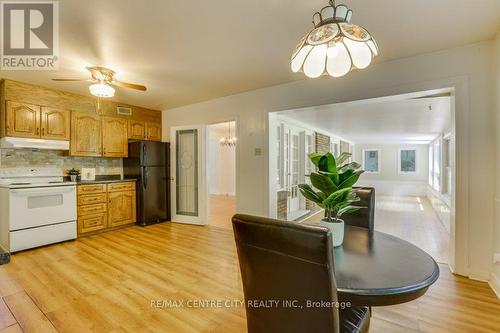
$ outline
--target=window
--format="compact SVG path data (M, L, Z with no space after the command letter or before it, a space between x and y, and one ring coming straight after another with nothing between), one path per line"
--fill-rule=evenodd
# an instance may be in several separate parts
M363 168L365 172L372 173L379 173L380 169L380 150L376 149L372 149L370 150L363 150Z
M330 151L334 156L338 156L339 154L339 144L337 143L331 142L330 145Z
M280 124L278 127L277 125L277 180L276 178L278 190L279 189L283 188L282 164L282 128Z
M440 191L441 185L441 145L439 141L434 144L433 152L434 150L433 163L433 186L436 191Z
M305 174L308 175L315 171L315 167L313 163L311 161L308 155L314 152L314 138L312 134L306 134L305 139L306 137L305 149L306 147L305 160L305 168L306 166ZM306 177L306 181L310 178Z
M399 152L399 172L402 173L415 173L416 171L416 149L400 149Z
M433 160L434 155L433 151L433 147L432 142L429 146L429 154L428 158L429 162L429 167L428 182L430 186L433 186L434 175L433 170L434 163Z

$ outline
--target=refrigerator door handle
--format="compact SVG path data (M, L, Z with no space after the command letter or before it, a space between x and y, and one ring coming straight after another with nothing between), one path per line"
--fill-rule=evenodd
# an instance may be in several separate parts
M147 151L146 144L143 143L142 148L143 152L142 156L143 154L143 165L148 165L147 158Z
M147 189L147 183L148 173L148 169L146 168L144 168L142 173L143 179L142 184L143 182L143 188L146 189Z

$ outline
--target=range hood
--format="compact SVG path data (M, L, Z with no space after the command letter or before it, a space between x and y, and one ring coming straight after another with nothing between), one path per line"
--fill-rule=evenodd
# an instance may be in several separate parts
M0 148L4 149L8 148L13 149L27 148L34 149L61 150L69 150L69 141L52 140L40 139L22 138L12 137L4 137L0 139Z

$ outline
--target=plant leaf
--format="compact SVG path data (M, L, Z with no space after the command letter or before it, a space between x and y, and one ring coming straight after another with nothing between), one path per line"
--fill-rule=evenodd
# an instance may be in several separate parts
M350 162L350 163L342 165L340 168L338 168L339 173L344 172L348 170L353 170L353 171L358 169L362 167L361 166L359 163L355 162Z
M351 157L352 155L351 153L343 152L336 158L336 163L337 161L338 165L342 165L345 161Z
M318 167L320 172L324 172L329 174L331 178L332 181L337 185L339 181L339 177L337 168L337 164L334 156L330 153L327 153L321 157L319 161Z
M323 155L319 153L313 152L315 153L310 153L308 156L312 163L313 163L317 168L320 160L320 159Z
M343 215L344 214L350 214L355 212L363 208L368 208L366 207L361 207L348 205L348 206L342 208L338 210L337 215L339 217Z
M338 190L337 186L334 183L328 176L317 173L311 173L310 178L312 185L317 189L325 193L327 196L334 192Z
M334 209L336 205L343 202L348 194L352 189L350 188L346 188L336 191L328 196L324 201L323 199L323 204L327 209L332 210Z
M323 199L307 184L301 184L299 185L298 186L300 191L305 198L318 204L321 204L322 206Z
M352 174L348 177L342 181L338 187L342 189L345 188L349 188L353 186L358 180L360 176L364 171L362 170L359 170L352 172Z

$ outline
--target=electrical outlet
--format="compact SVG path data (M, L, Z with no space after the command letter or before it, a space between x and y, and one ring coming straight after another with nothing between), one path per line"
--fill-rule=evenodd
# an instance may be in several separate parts
M494 256L494 263L499 264L500 264L500 253L495 253Z

